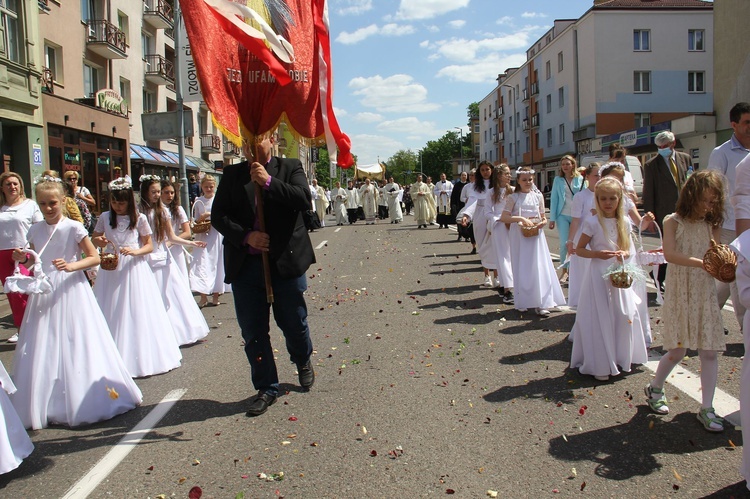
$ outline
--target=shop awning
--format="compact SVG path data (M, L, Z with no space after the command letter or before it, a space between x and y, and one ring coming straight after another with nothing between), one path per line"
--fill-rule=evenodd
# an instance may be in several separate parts
M213 175L222 174L214 168L214 164L211 162L198 157L190 156L186 156L186 161L192 161L199 168L201 172L208 173Z
M146 146L134 144L130 144L130 156L131 162L143 163L148 164L172 168L179 168L179 159L176 153ZM193 160L200 159L185 155L185 163L186 169L197 171L201 168Z

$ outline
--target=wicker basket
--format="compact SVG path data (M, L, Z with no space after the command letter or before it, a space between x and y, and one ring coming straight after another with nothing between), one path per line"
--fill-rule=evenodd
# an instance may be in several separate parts
M535 225L529 226L523 225L519 223L519 226L521 230L521 234L525 237L533 237L538 236L540 231L541 225Z
M612 286L621 289L625 289L630 288L633 282L633 278L631 274L623 269L622 270L609 274L609 279Z
M711 246L704 256L703 261L703 268L712 276L716 279L724 283L730 283L734 281L736 276L737 259L736 254L732 251L728 245L716 243L712 238Z
M102 251L100 254L100 268L104 270L111 271L116 270L118 266L119 260L119 255L113 248L111 252L107 251Z
M205 233L209 232L211 227L211 223L210 219L199 222L195 221L191 223L191 228L192 232L196 234ZM194 204L192 209L193 219L195 219L195 207L199 202L205 209L205 205L200 201L196 200Z

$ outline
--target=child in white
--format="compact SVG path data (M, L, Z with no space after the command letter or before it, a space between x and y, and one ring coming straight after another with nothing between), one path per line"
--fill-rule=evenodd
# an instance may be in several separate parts
M543 194L533 189L534 170L529 167L522 167L517 170L517 187L514 193L509 196L500 221L504 223L510 223L510 245L512 269L514 277L514 292L515 308L522 313L531 308L535 308L537 314L543 317L549 316L549 309L566 303L551 257L544 232L541 228L546 222ZM527 237L522 234L520 225L540 227L538 235Z
M34 447L8 395L15 393L16 388L1 361L0 364L0 474L7 473L17 468L25 458L30 455Z
M209 328L204 317L190 292L188 280L178 268L167 246L167 242L181 246L190 246L196 248L205 248L206 243L202 241L189 241L176 236L173 231L167 208L161 204L161 181L157 176L143 175L140 179L140 211L147 216L152 232L152 238L155 248L147 257L157 282L165 306L179 345L191 344L207 336Z
M64 193L61 182L48 180L36 184L36 198L45 220L31 227L28 234L28 243L38 253L44 272L51 282L52 291L46 294L31 294L21 327L20 339L14 356L13 379L18 390L11 399L25 428L44 429L49 423L76 426L106 420L135 408L142 400L141 392L134 382L112 339L109 328L82 270L99 264L99 257L82 224L62 216ZM15 250L13 259L30 265L35 258L22 250Z
M664 218L664 255L668 262L662 318L665 325L663 335L663 348L667 351L660 360L655 376L645 390L649 407L656 414L669 414L664 387L665 382L674 368L685 356L687 349L698 350L701 367L700 371L702 403L697 418L704 428L711 432L721 432L724 428L724 420L718 416L712 406L718 378L718 352L725 350L725 338L714 278L703 269L703 257L710 246L711 239L719 240L723 217L725 188L722 174L712 170L695 172L687 180L680 193L675 213Z
M737 254L738 262L736 273L736 281L738 290L739 300L743 306L750 309L750 230L746 230L730 244L731 248ZM741 407L745 407L750 400L750 355L745 355L742 365L741 389L740 402ZM743 461L740 474L747 480L747 486L750 490L750 445L743 445ZM750 352L750 328L750 314L746 313L743 322L743 331L745 352ZM740 415L744 441L747 434L743 428L748 428L750 433L750 410L742 410ZM742 197L738 197L739 202L745 203L749 201Z
M494 168L492 179L492 187L489 191L484 207L487 224L487 230L491 238L491 246L495 253L495 260L497 264L497 279L501 285L499 291L503 297L503 304L514 304L512 289L514 284L510 248L510 238L508 226L500 221L503 212L508 198L515 191L510 184L511 174L508 165L502 164Z
M180 204L180 199L179 192L175 185L169 180L161 180L161 200L163 205L167 207L171 219L171 223L174 234L183 239L189 239L191 236L190 223L185 211ZM188 276L188 265L186 251L182 245L172 244L168 244L169 250L177 265L187 280Z
M493 173L493 167L489 162L483 161L479 166L479 170L475 182L465 187L462 192L467 194L466 205L459 214L463 227L472 222L473 231L485 278L482 286L490 288L499 287L500 283L497 279L497 263L491 237L487 232L487 221L484 208L491 186L491 180ZM489 275L492 269L493 276Z
M586 258L580 258L575 253L575 249L583 229L583 222L596 214L595 196L594 192L596 184L600 179L598 163L592 162L585 170L583 174L584 180L587 184L587 188L579 191L573 197L571 212L572 221L569 229L570 239L566 242L568 255L570 260L568 284L568 306L577 308L579 295L585 273L590 260Z
M583 279L573 332L573 347L570 365L582 374L592 375L599 380L608 380L609 376L620 374L620 369L629 373L632 364L644 364L648 358L641 320L636 301L636 295L632 287L624 289L615 287L603 276L612 263L627 261L635 251L630 232L630 223L625 212L625 194L621 183L614 178L600 180L595 189L597 212L597 217L589 217L584 221L582 233L577 244L576 253L579 257L591 260Z
M131 184L127 178L120 178L110 183L110 211L101 214L93 234L93 243L102 248L112 245L119 252L119 258L116 270L100 270L97 276L94 293L109 326L118 349L132 377L142 377L163 373L179 367L182 357L176 337L165 308L156 279L145 257L153 250L151 231L146 216L137 212Z
M193 252L193 257L190 270L190 284L191 290L200 293L199 307L209 305L207 295L212 294L211 306L220 305L219 298L220 294L229 291L230 287L224 283L224 277L223 236L212 226L207 233L195 233L195 239L207 243L206 248L196 248ZM212 205L215 198L216 182L212 175L206 175L201 182L201 187L204 195L197 198L193 207L193 215L196 222L202 222L206 220L210 220Z

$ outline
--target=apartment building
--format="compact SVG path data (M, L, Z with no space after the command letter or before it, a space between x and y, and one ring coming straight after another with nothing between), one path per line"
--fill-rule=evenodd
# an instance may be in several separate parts
M43 0L0 0L0 153L2 157L2 171L15 171L25 180L26 194L30 196L31 190L32 168L41 168L43 147L42 94L43 83L42 66L39 53L35 43L39 35L39 20L40 12L45 12L47 2Z
M504 140L482 147L482 155L495 155L511 165L532 165L538 173L538 185L543 186L551 182L559 167L559 159L566 154L604 153L611 142L620 142L644 160L654 153L653 137L662 129L672 129L679 137L678 147L692 154L696 163L705 163L710 153L715 123L713 112L713 3L697 0L595 0L591 8L579 19L556 20L552 28L526 50L527 60L521 67L508 69L497 77L497 132Z

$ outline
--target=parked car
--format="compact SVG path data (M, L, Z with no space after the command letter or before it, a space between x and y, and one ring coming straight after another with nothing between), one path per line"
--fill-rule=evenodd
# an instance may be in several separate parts
M642 166L637 157L628 155L626 159L625 169L629 171L633 179L633 183L636 194L639 200L642 198L643 188L643 179ZM597 162L601 164L608 162L609 156L605 154L590 154L588 155L581 156L579 163L580 166L586 167L593 162Z

